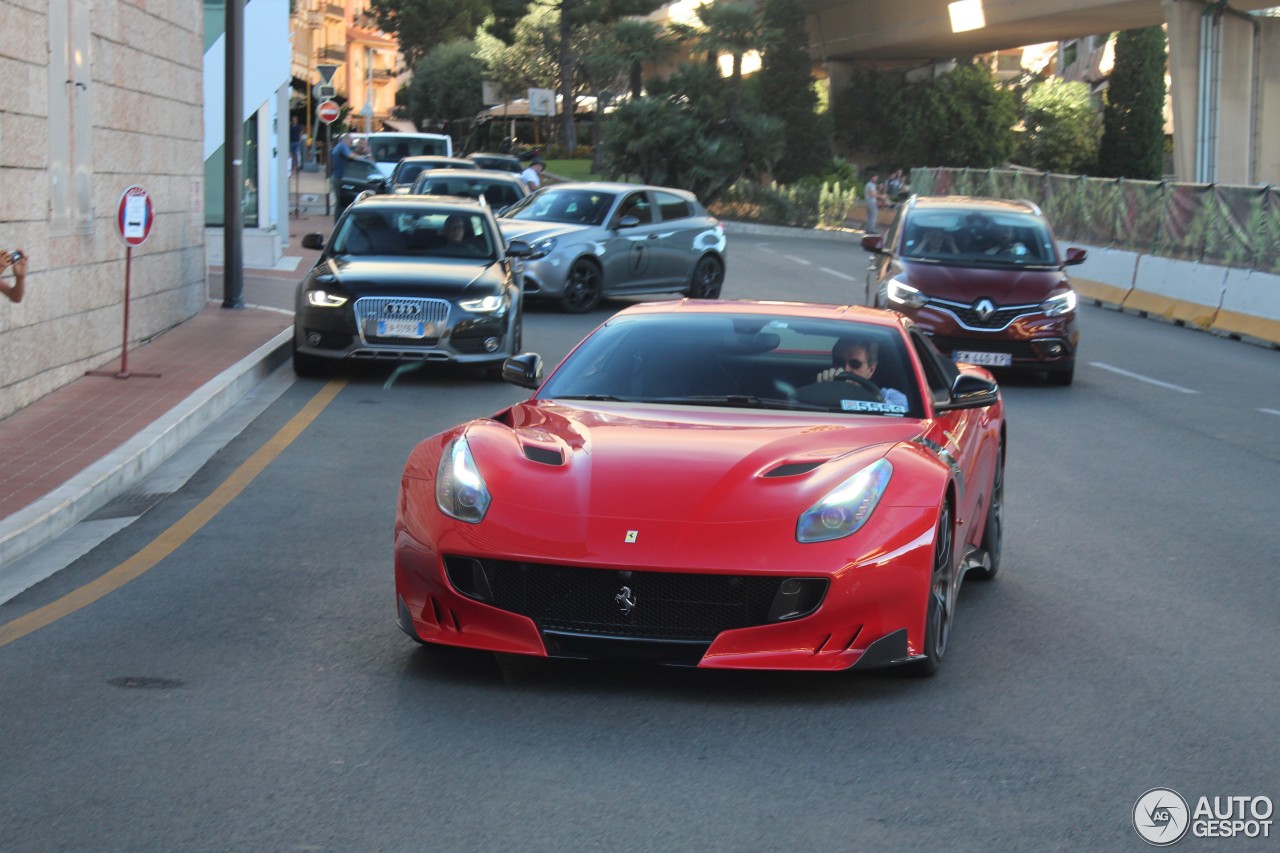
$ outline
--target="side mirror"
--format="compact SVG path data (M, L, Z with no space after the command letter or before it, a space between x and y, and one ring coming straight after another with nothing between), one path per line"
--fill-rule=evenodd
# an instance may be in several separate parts
M866 234L861 239L861 246L867 251L876 254L883 254L883 239L882 235L876 234Z
M640 220L635 215L625 215L619 219L615 227L616 229L631 228L638 226L640 224Z
M506 252L506 257L522 258L526 258L532 255L532 247L527 241L519 239L513 239L508 244Z
M940 412L965 409L983 408L999 401L999 387L994 381L973 375L961 373L953 382L949 400L943 403L935 404L935 410Z
M323 250L325 245L324 236L320 233L308 233L303 236L301 243L302 247L308 249Z
M505 382L529 389L536 389L542 382L543 364L539 354L531 352L524 352L507 358L503 364L502 371L502 378Z
M1066 248L1064 266L1068 266L1077 265L1083 263L1086 259L1087 254L1086 250L1074 247Z

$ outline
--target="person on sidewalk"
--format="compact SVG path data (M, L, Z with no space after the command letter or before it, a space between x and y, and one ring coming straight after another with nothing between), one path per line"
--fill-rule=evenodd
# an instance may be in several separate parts
M535 158L525 170L521 173L521 177L529 187L530 191L537 190L541 184L541 176L545 166L544 162L539 158Z
M9 268L13 269L14 285L7 285L0 279L0 290L11 302L20 303L25 295L25 278L27 266L27 256L24 250L19 248L10 252L0 251L0 278L2 278L5 271Z
M341 203L341 183L344 176L346 165L355 154L348 141L348 134L343 133L338 139L331 152L331 163L330 163L332 186L334 197L334 221L339 218L344 209Z
M884 191L880 188L878 171L872 169L865 187L865 206L866 212L865 233L870 234L879 233L877 223L878 211L882 203L888 201Z
M293 173L297 173L301 170L303 162L303 130L298 116L295 114L291 116L290 127L290 149Z

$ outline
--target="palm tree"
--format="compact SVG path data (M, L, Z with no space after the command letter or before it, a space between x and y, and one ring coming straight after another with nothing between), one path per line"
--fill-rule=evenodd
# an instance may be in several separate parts
M758 49L765 40L766 32L753 5L745 3L718 3L714 5L703 3L695 11L701 25L673 24L671 29L679 36L691 42L696 50L705 51L710 64L714 65L720 53L729 53L733 60L731 79L732 87L731 115L737 114L741 101L742 59L747 52Z
M668 58L674 49L674 44L666 37L666 32L662 25L650 21L632 18L619 20L615 25L614 33L621 55L629 64L629 90L632 98L640 98L643 93L642 69L645 62L656 63Z

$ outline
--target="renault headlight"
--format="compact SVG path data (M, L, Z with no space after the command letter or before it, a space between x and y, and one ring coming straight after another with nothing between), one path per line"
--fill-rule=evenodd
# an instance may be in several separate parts
M823 542L845 537L858 530L869 518L886 489L892 474L892 464L886 459L882 458L849 478L802 514L798 519L796 537L800 543Z
M330 308L334 308L344 305L348 300L347 298L329 293L323 290L307 290L306 295L308 305L313 307Z
M1046 300L1041 304L1041 308L1046 316L1056 316L1069 313L1075 310L1077 303L1077 295L1073 290L1069 290L1064 293L1058 294Z
M916 308L922 307L927 303L928 299L921 291L897 279L892 279L887 282L886 293L889 302Z
M460 436L450 442L445 448L437 470L435 488L437 505L442 512L451 517L469 523L479 523L484 517L491 500L491 496L474 460L465 436Z

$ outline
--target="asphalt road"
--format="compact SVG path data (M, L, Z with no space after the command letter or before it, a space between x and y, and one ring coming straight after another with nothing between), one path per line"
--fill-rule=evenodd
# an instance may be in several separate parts
M997 581L965 585L943 673L928 681L888 672L826 675L716 672L573 663L419 648L395 628L390 540L400 468L416 440L464 419L491 414L524 393L464 371L353 371L328 405L239 494L151 569L97 601L0 648L0 850L256 850L391 851L1144 850L1130 813L1145 790L1166 785L1187 797L1280 796L1280 687L1276 512L1280 463L1280 352L1085 305L1082 360L1070 389L1009 377L1004 383L1009 423L1006 556ZM0 608L0 626L81 589L132 558L198 506L327 386L323 381L294 381L183 486L73 565ZM845 302L861 291L866 256L851 243L736 236L724 296ZM624 301L582 318L536 308L526 314L525 344L553 361ZM1271 839L1182 839L1177 850L1276 850Z

